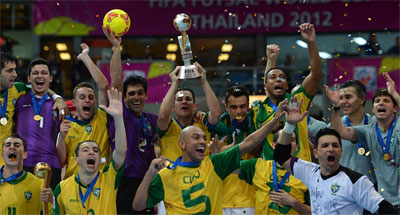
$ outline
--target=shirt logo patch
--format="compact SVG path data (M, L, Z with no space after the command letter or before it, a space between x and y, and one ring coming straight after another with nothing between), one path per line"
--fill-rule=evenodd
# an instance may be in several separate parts
M92 131L92 126L90 125L86 127L85 130L89 135Z
M94 196L98 197L99 199L101 190L100 188L95 188L93 191Z
M26 200L30 200L32 197L32 193L29 191L25 191L24 194L24 198L25 196Z
M331 191L333 195L337 195L336 194L340 189L340 185L336 184L332 184L331 187Z
M17 101L16 99L13 99L12 102L14 106L15 106L15 105Z

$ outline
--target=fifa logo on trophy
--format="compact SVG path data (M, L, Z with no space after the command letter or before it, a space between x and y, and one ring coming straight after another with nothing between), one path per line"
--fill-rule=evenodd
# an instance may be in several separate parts
M192 66L190 62L193 58L190 41L188 36L186 32L191 26L191 21L190 17L186 14L184 13L180 13L182 14L177 14L173 22L176 29L181 32L181 36L178 36L179 47L180 47L183 63L184 61L184 66L182 66L178 76L180 80L181 79L186 79L195 78L200 76L200 74L197 69L198 68L193 65Z

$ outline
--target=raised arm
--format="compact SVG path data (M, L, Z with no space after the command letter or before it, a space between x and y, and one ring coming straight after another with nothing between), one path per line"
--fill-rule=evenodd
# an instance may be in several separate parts
M389 94L392 95L392 96L395 100L398 106L399 104L400 106L400 96L398 92L396 90L395 82L393 81L387 72L383 73L383 75L387 82L386 83Z
M206 71L199 63L195 62L193 65L197 67L199 72L201 76L200 80L207 103L209 111L208 118L207 118L209 123L213 125L217 124L220 116L221 114L221 109L218 100L208 82L206 76Z
M82 49L81 55L80 53L77 58L83 62L87 68L91 75L94 80L95 81L99 91L98 92L99 104L102 105L106 105L108 104L107 95L107 91L109 88L107 79L105 77L99 69L94 63L90 57L89 54L89 46L84 43L80 44L80 45Z
M314 96L317 91L319 84L320 81L322 77L322 73L321 62L319 57L319 53L316 42L316 35L315 30L313 25L309 23L304 23L299 26L301 34L303 38L306 42L308 46L309 58L310 65L311 67L311 71L309 75L304 79L303 84L302 82L303 87L309 96Z
M112 89L107 91L108 98L109 102L109 106L100 105L100 107L113 117L115 122L115 149L113 152L112 156L116 169L120 169L124 163L126 155L127 148L127 144L125 128L123 118L122 92L120 92L116 89L112 88Z
M68 106L65 103L62 97L56 94L53 90L49 89L48 90L48 94L51 96L55 103L54 104L52 108L52 110L56 110L57 109L59 114L57 115L60 117L58 117L60 121L64 120L66 117L66 116L70 114Z
M279 121L281 121L284 114L284 111L287 107L287 99L286 99L280 103L273 119L251 134L244 139L239 145L240 152L240 156L242 156L253 149L255 147L266 139L267 135L269 134Z
M357 137L355 132L353 128L351 127L344 127L342 124L340 116L340 98L338 88L336 84L335 85L335 91L330 90L328 86L325 85L326 93L328 98L331 102L333 106L332 110L331 111L331 120L332 128L334 129L340 134L341 138L348 140L355 141L353 142L357 141Z
M177 66L174 71L172 71L169 75L171 79L172 83L162 103L161 104L158 115L157 125L160 130L165 131L168 127L169 124L171 120L171 114L173 110L175 98L175 94L177 91L179 83L178 74L181 66Z
M121 92L123 91L122 66L121 61L121 52L120 48L122 39L120 38L122 37L115 37L113 33L114 32L108 32L108 31L103 25L103 31L108 40L110 41L112 45L113 53L111 60L110 66L111 86Z
M148 193L149 186L152 179L157 172L166 166L166 161L165 157L161 156L160 158L155 159L151 162L150 166L143 179L136 192L135 198L134 199L132 203L132 206L135 211L141 211L145 209L147 205Z
M303 120L303 118L308 114L308 110L301 113L301 109L303 101L302 98L298 104L297 97L292 97L288 106L285 116L286 122L282 132L278 139L278 143L275 149L274 155L274 159L288 171L293 174L290 167L291 153L291 146L290 148L292 134L297 123Z
M279 54L280 49L278 45L274 44L268 44L266 48L267 62L264 75L272 68L276 67L277 63L277 58Z
M67 120L63 120L60 125L60 131L58 135L56 145L57 153L61 167L64 167L67 163L67 150L65 140L66 136L68 132L71 127L71 121Z

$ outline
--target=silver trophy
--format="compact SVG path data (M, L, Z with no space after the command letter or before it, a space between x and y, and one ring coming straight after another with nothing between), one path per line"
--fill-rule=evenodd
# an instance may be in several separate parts
M177 14L173 22L176 29L181 32L181 36L178 36L179 47L180 47L182 57L184 64L181 68L178 76L180 80L181 79L187 79L200 77L200 74L197 68L193 64L192 66L190 61L194 58L193 57L191 47L188 35L187 36L186 32L191 26L191 21L190 17L186 14L184 13L180 13L182 14Z

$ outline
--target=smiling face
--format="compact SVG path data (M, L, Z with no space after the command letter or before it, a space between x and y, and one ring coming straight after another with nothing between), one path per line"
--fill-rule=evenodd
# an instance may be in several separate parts
M183 91L178 91L175 96L175 113L178 118L192 117L192 116L194 112L197 108L197 104L194 104L193 96L191 92L186 90L181 90Z
M85 173L92 174L97 173L100 162L100 149L96 142L89 141L81 143L78 147L79 147L77 157L75 158L75 162L78 163L80 170L78 171L84 171Z
M30 73L28 77L28 81L31 83L34 94L39 96L43 96L47 93L49 88L52 81L52 76L50 73L48 66L44 64L37 64L32 67Z
M18 168L18 170L22 170L23 162L23 160L27 158L27 153L24 149L24 145L22 140L20 138L12 137L7 137L3 145L2 152L2 157L5 162L5 165L9 168Z
M182 155L183 161L195 162L199 162L203 160L204 158L205 153L207 145L206 140L206 136L202 129L199 128L195 126L189 126L182 130L178 143L180 146L182 150Z
M365 98L359 98L357 94L356 89L353 87L345 87L347 88L342 88L339 93L340 97L340 105L345 115L351 115L361 111L363 111L363 104L365 100Z
M225 103L225 108L229 114L231 122L235 116L236 118L238 123L239 123L243 122L246 116L248 110L248 106L249 106L247 98L243 95L238 97L230 96L227 101L229 102L226 105Z
M97 102L94 90L88 87L82 87L77 90L76 91L75 100L74 98L73 102L76 108L76 113L79 120L84 121L88 120L89 119L93 116Z
M275 98L283 98L288 88L288 86L286 76L283 71L278 69L275 69L270 71L265 75L264 84L264 88L266 92L266 94Z
M16 65L14 61L7 61L9 62L5 62L5 64L4 68L1 69L0 78L0 90L4 90L10 88L14 85L14 82L17 77L16 69Z
M141 116L146 99L147 101L147 96L143 87L140 83L135 85L129 85L127 88L126 94L124 96L124 101L129 109L133 111L136 116Z
M321 170L322 175L328 175L336 171L339 167L339 162L342 155L342 149L340 145L339 139L336 136L332 135L322 135L318 140L318 147L313 151L314 153L315 158L317 158L319 162Z
M373 103L373 107L372 111L378 121L382 120L386 121L387 120L392 120L396 113L395 105L393 102L393 101L390 96L382 95L374 98Z

